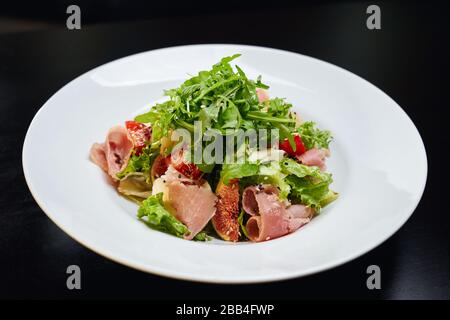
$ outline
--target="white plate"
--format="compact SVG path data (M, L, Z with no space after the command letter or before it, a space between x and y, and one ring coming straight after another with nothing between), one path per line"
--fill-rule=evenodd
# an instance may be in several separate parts
M236 45L196 45L161 49L130 56L101 66L75 79L50 98L35 116L27 133L23 149L23 168L28 185L38 204L55 223L77 241L105 257L140 270L175 278L218 283L243 283L271 281L302 276L334 267L360 256L380 244L400 228L414 211L423 193L427 174L427 161L423 142L413 123L397 104L384 93L366 81L347 71L325 62L302 55L274 49ZM332 130L335 140L331 146L332 154L327 166L334 176L333 188L341 194L339 200L323 210L322 214L297 232L281 238L259 244L247 243L234 245L219 241L208 243L189 242L148 228L136 219L136 205L124 199L107 183L103 172L88 160L88 152L92 142L103 141L108 128L129 119L161 98L163 90L179 85L188 76L208 68L222 57L236 53L243 54L236 62L251 78L261 74L270 87L271 96L287 97L304 119L316 121L320 127Z

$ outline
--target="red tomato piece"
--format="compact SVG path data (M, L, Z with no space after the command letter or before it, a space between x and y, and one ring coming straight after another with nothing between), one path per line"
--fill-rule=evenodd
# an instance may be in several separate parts
M154 179L164 175L167 170L167 169L170 164L169 157L165 157L161 155L158 155L154 161L151 170L151 174Z
M279 149L280 149L284 151L289 155L293 157L298 156L306 152L306 148L303 143L300 136L299 135L295 135L294 137L294 141L296 146L296 150L294 151L288 139L287 138L280 142Z
M146 146L146 142L150 140L151 136L151 128L145 124L134 121L127 121L126 120L125 125L133 141L134 145L135 154L138 155L142 152L142 149Z
M170 157L170 164L179 172L190 179L197 180L201 177L202 173L198 167L193 163L188 162L184 157L184 153L182 149L178 152L178 153L168 157Z

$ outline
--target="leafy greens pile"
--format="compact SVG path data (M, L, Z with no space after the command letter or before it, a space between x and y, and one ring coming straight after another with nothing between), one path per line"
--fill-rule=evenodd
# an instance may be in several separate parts
M202 130L214 129L224 136L237 129L247 130L252 129L279 129L279 140L287 139L295 149L294 135L299 133L306 148L321 148L328 149L332 138L330 132L319 130L312 121L299 124L296 115L290 110L292 105L280 98L273 98L261 103L258 99L257 88L268 89L259 76L255 81L248 78L241 68L235 66L236 71L229 63L241 55L237 54L230 57L225 57L208 71L201 71L176 88L164 91L169 100L153 106L148 112L136 117L134 121L152 124L152 137L148 145L140 155L132 155L127 167L117 175L120 179L133 172L141 172L148 176L155 158L160 152L160 147L164 138L168 137L171 131L178 128L184 128L193 133L195 121L202 121ZM323 172L317 167L307 166L285 156L281 161L260 161L235 164L215 164L208 166L199 164L198 166L214 189L218 181L217 177L227 185L232 179L239 179L241 190L244 186L264 183L272 184L280 188L280 199L309 206L317 211L337 198L337 194L328 188L332 180L331 174ZM188 229L165 209L162 203L162 194L154 195L143 201L137 216L143 220L151 227L181 237L188 233ZM206 240L208 236L203 232L196 236L195 240ZM242 213L239 218L243 234L246 234Z
M165 95L169 97L168 101L155 105L150 111L135 118L137 122L151 123L153 130L152 143L157 143L162 137L167 135L170 129L181 127L194 132L194 121L201 121L204 127L216 129L226 135L228 129L241 129L278 128L287 134L294 129L296 121L294 115L289 111L292 105L279 98L270 99L267 104L259 103L255 88L268 89L267 85L263 84L260 77L255 81L248 79L244 72L236 65L236 73L231 66L230 62L241 55L237 54L230 57L223 58L220 62L214 65L210 71L202 71L195 76L185 81L180 87L164 91Z

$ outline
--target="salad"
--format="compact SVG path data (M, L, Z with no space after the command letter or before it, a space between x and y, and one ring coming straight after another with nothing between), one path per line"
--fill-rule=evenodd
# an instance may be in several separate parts
M309 222L326 206L338 198L338 194L330 189L332 175L326 171L325 161L330 155L331 132L317 128L314 122L304 120L292 110L292 105L282 98L270 98L267 85L262 82L261 75L255 80L249 79L241 68L230 63L241 55L237 54L223 58L208 71L201 71L176 88L165 91L166 101L155 105L147 112L125 122L124 126L114 126L108 132L104 143L93 143L90 152L90 159L107 173L119 193L138 203L137 217L151 228L189 240L207 241L214 237L233 242L242 241L261 242L284 236L297 230Z

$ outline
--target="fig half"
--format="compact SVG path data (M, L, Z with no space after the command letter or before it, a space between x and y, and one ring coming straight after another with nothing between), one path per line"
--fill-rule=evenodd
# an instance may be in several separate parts
M216 206L216 212L212 219L212 224L216 232L223 240L228 241L237 242L239 238L239 225L238 221L239 209L239 187L238 180L233 180L227 185L220 181L216 189L216 194L218 198Z

